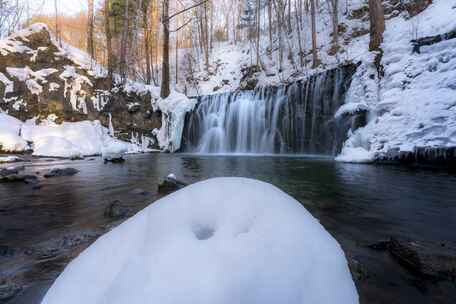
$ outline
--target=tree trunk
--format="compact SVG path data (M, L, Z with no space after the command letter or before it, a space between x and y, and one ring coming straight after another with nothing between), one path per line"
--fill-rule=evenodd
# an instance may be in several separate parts
M112 38L110 20L110 7L109 2L111 0L105 0L104 4L105 22L106 45L107 50L107 54L108 76L109 84L112 88L113 74L113 64L112 43Z
M260 0L257 0L256 7L256 64L258 68L260 65Z
M89 55L93 58L95 58L94 37L94 0L88 0L88 25L87 46L87 50Z
M317 47L317 43L316 24L316 15L315 0L310 0L311 8L311 18L312 38L312 46L313 64L313 68L316 68L319 64Z
M149 6L147 2L144 2L143 7L143 20L144 42L145 51L146 69L146 82L147 84L151 84L152 79L151 64L151 59L150 38L150 32L148 22L148 18Z
M370 28L370 37L369 50L371 51L380 50L380 46L383 41L383 33L385 29L385 25L384 12L381 0L369 0L369 6Z
M170 80L169 57L169 22L168 18L169 14L169 0L163 0L162 5L163 5L162 10L162 14L163 36L162 69L161 93L160 94L161 98L167 98L170 94Z
M272 60L273 44L273 37L272 18L272 0L268 0L268 20L269 26L268 24L269 36L269 45L270 43L269 51L269 55L271 60Z
M127 77L127 46L128 42L129 22L129 4L130 0L125 1L125 7L123 19L122 37L121 42L120 60L120 64L119 68L121 77L122 77L122 81L125 81Z

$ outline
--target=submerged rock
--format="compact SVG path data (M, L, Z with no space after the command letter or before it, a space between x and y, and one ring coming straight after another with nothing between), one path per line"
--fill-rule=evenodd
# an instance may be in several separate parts
M105 164L109 162L112 163L117 164L125 162L125 160L123 156L123 154L119 153L117 154L113 154L103 155L103 160Z
M188 186L188 184L182 181L177 180L177 179L174 174L170 174L164 179L162 183L159 184L158 188L158 192L164 194L168 194L174 192L187 186Z
M7 281L9 280L4 280L0 279L0 301L6 301L11 299L17 295L22 289L22 287L13 282Z
M62 168L64 169L56 168L58 169L53 169L49 172L44 175L45 178L59 177L66 176L72 176L80 172L78 170L74 168Z
M37 181L37 177L34 175L20 174L19 171L23 170L22 166L21 168L14 168L0 169L0 183L21 182L30 183L34 183Z
M132 209L123 205L122 204L119 200L117 200L109 204L109 206L105 209L104 216L108 218L117 219L115 220L122 219L128 217L132 215Z
M453 280L456 279L456 244L452 243L438 243L430 242L408 241L392 238L387 241L383 241L369 245L367 247L377 250L386 250L397 260L399 264L413 273L420 276L435 279Z
M148 195L149 193L149 192L145 190L140 188L137 188L133 190L129 193L136 195Z

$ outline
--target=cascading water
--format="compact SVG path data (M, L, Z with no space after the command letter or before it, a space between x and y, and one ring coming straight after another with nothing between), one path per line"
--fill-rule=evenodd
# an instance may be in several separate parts
M258 90L219 94L199 97L197 108L187 118L183 140L183 150L187 152L208 153L298 153L323 154L334 155L340 148L345 138L349 127L346 122L334 120L334 115L337 110L344 102L345 94L351 82L351 78L356 67L351 64L310 77L305 81L299 81L286 86L262 88Z

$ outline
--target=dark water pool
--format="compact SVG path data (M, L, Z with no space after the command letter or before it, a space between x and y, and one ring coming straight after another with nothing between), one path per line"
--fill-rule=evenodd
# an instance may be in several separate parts
M456 303L456 282L436 282L419 280L400 266L385 252L379 252L366 248L367 244L392 236L399 238L424 241L456 241L456 176L442 171L434 171L391 166L377 166L336 163L329 159L310 157L199 156L180 154L149 154L129 156L126 163L119 165L104 165L99 157L92 160L45 162L41 160L35 160L26 166L26 172L44 172L55 167L72 167L81 171L76 176L39 180L40 188L30 184L0 184L0 275L22 287L22 291L6 303L39 303L44 294L66 263L93 240L81 243L74 252L63 257L45 250L69 235L81 233L100 234L113 222L103 216L106 207L115 200L123 202L136 211L141 209L160 197L156 189L161 179L170 173L187 182L195 182L216 176L240 176L254 178L269 182L279 187L300 201L340 243L348 255L358 261L363 277L356 282L362 303ZM150 193L143 195L131 192L139 187Z

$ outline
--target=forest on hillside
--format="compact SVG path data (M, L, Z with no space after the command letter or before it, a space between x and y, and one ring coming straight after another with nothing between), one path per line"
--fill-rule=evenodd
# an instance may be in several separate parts
M344 40L345 24L340 22L341 16L357 18L356 13L370 20L371 43L370 50L379 49L384 29L384 11L379 1L347 0L210 0L196 1L174 0L163 1L155 0L87 0L87 10L70 15L66 14L64 5L55 0L55 12L38 15L31 13L27 2L1 1L0 33L5 34L32 23L45 22L53 32L57 40L86 51L97 62L107 67L110 77L115 73L123 79L129 78L162 87L162 96L169 96L169 84L179 87L179 80L190 86L197 80L194 74L201 71L211 74L216 72L217 66L210 54L218 45L225 42L230 45L245 44L249 47L251 65L268 73L280 73L287 68L297 74L321 66L320 52L325 51L324 56L333 56L337 62L349 59L343 56L344 46L349 42ZM316 23L323 23L330 31L330 37L319 37ZM185 79L180 76L180 70L184 71ZM354 6L358 9L350 10Z

